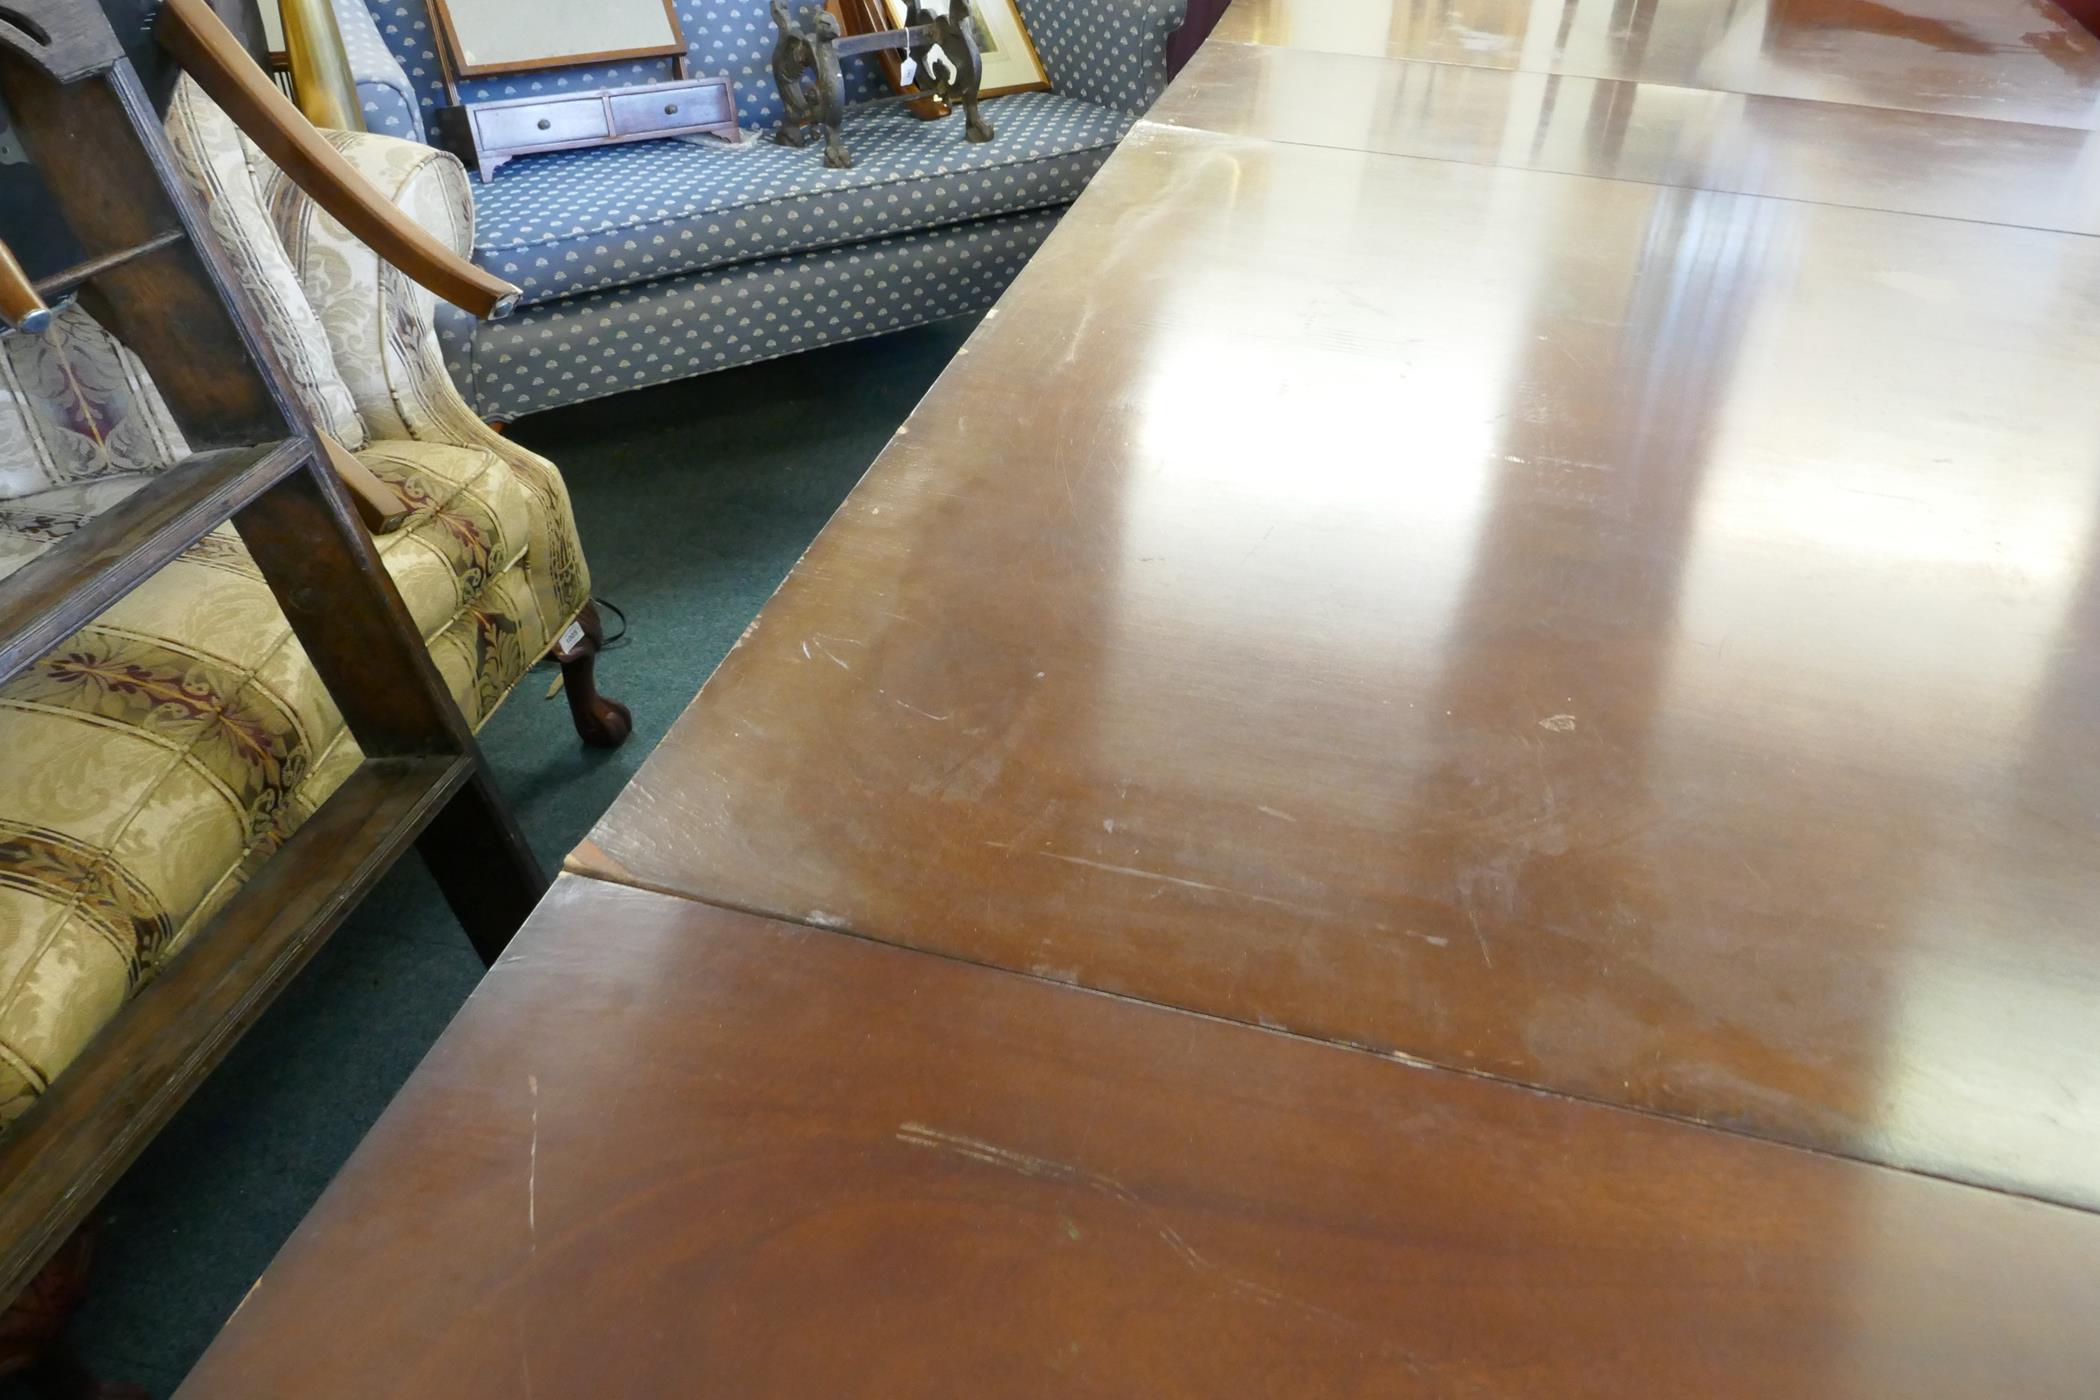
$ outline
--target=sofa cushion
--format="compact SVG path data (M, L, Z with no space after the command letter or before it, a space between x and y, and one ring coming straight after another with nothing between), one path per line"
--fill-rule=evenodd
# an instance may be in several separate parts
M531 530L532 502L512 468L488 449L439 443L392 440L375 442L358 454L359 460L398 491L413 511L403 526L378 538L378 548L422 636L429 641L452 622L493 577L519 563Z
M504 420L566 404L984 310L998 297L1057 222L1059 209L1030 211L811 253L803 253L532 307L499 322L475 322L464 313L439 319L452 377L481 415Z
M866 242L880 237L1069 203L1109 154L1132 120L1118 112L1050 92L1012 94L984 104L998 135L990 143L967 143L959 116L924 123L895 105L851 114L844 134L856 164L847 170L828 169L817 146L795 149L760 140L732 149L710 138L664 140L523 158L505 165L491 182L475 182L477 261L522 287L527 305L790 253Z

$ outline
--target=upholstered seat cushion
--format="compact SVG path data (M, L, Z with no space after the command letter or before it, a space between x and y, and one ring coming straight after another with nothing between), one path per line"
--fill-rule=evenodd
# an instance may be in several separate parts
M763 139L734 150L711 138L661 140L516 159L500 168L491 182L474 181L477 261L522 287L527 305L790 253L817 250L1067 203L1077 195L1132 122L1125 114L1055 92L1014 93L984 104L997 135L990 143L965 142L960 114L935 122L921 121L895 105L850 113L845 135L856 164L842 171L825 167L820 145L795 150Z
M265 582L231 528L223 525L0 690L0 1124L26 1107L118 1007L354 769L360 755ZM546 615L532 582L534 536L571 531L565 505L486 447L383 439L358 455L380 476L397 484L416 507L408 522L376 543L466 717L478 724L543 652L568 615Z

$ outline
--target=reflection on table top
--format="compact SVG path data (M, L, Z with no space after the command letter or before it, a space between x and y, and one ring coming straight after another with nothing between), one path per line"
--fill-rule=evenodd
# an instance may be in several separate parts
M2100 878L2093 809L2100 776L2100 242L2092 237L1141 126L1037 256L583 849L576 868L1090 985L2071 1201L2100 1204Z
M1229 41L1655 83L2086 128L2100 123L2100 44L2047 0L1714 0L1310 0L1234 0L1213 35Z
M564 880L528 924L190 1376L186 1400L459 1400L527 1396L908 1397L964 1391L990 1396L1305 1397L1370 1395L2080 1397L2100 1364L2100 1221L1984 1192L1292 1039L598 882Z
M1278 141L1527 168L2090 233L2100 232L2100 132L1629 82L1211 41L1148 114L1150 121Z

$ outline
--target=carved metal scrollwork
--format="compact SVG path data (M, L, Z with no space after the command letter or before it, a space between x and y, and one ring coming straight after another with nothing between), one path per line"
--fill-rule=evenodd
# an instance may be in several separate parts
M845 37L835 16L818 6L807 9L801 26L793 20L787 0L771 0L771 14L779 34L771 63L785 113L775 140L798 149L807 143L811 126L823 130L826 166L847 169L853 164L841 132L845 110L842 59L885 50L902 50L914 65L921 86L963 110L966 140L984 143L995 134L978 107L983 63L970 20L960 0L948 0L938 12L924 0L911 0L904 27Z

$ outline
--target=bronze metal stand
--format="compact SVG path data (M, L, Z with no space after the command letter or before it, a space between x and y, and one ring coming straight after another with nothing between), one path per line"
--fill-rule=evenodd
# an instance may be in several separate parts
M903 51L915 66L921 84L940 97L963 108L967 141L988 142L995 133L978 108L983 63L968 16L936 14L918 0L912 0L904 27L845 37L834 14L812 6L799 28L792 19L787 0L772 0L771 14L779 34L771 63L785 111L775 141L798 148L807 143L809 126L823 129L826 166L847 169L853 164L841 134L845 108L841 59L886 51ZM919 100L918 94L883 101Z

